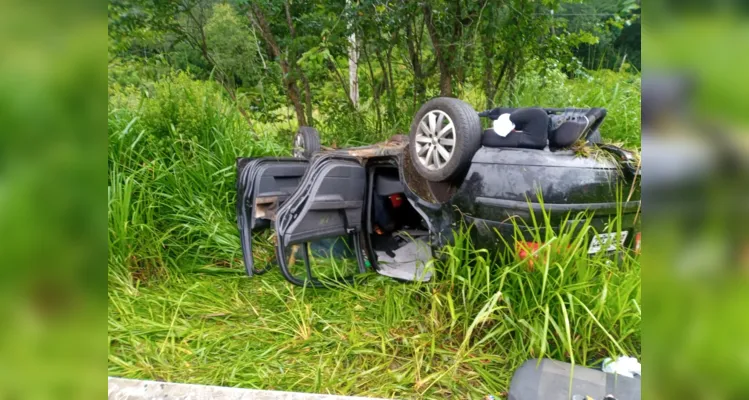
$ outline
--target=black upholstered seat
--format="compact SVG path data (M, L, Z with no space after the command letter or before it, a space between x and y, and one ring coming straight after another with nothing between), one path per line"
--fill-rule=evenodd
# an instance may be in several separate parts
M520 108L513 110L510 114L510 120L515 126L515 130L511 132L506 136L500 136L491 128L486 130L482 137L482 145L488 147L508 147L538 149L542 149L546 147L547 143L549 120L548 114L542 108Z
M549 132L549 144L550 148L563 148L571 146L576 142L587 132L588 124L584 122L572 121L568 121L563 123L557 128Z
M496 119L502 114L510 113L510 119L516 126L515 130L504 137L500 136L491 128L483 132L482 145L488 147L508 147L538 149L544 149L548 145L550 149L561 149L570 147L579 140L587 137L589 133L594 132L600 125L606 115L606 110L601 108L556 110L552 109L530 108L497 108L483 113L485 117ZM554 114L561 111L561 115ZM549 113L553 114L550 118Z

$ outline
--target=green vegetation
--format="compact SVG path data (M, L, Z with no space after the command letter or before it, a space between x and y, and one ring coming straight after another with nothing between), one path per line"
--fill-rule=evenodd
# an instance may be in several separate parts
M570 20L528 17L490 33L498 40L484 43L485 31L498 28L477 15L511 18L510 5L531 15L534 7L555 7L516 0L496 9L480 2L466 2L460 12L473 19L458 32L451 29L450 14L435 6L431 13L408 2L358 2L351 10L338 3L326 7L292 3L258 2L251 5L190 0L179 6L110 1L110 39L108 144L108 299L109 375L269 389L407 398L473 398L505 391L513 369L530 357L549 357L591 366L607 356L622 354L640 356L640 260L629 256L614 265L601 257L587 258L581 236L566 234L548 238L533 260L473 247L464 231L436 265L438 279L426 284L405 284L370 273L354 286L322 290L304 289L287 284L276 271L250 279L244 275L235 218L235 157L290 154L291 138L301 120L321 130L323 145L340 147L375 142L408 130L414 110L427 98L450 93L481 109L488 105L603 106L610 110L602 129L604 140L639 147L640 77L631 65L618 63L612 69L586 70L573 61L586 34L564 30ZM349 29L360 37L360 101L353 106L344 80ZM550 40L515 45L524 52L507 61L507 77L496 79L512 50L502 38L519 38L516 30L532 26L530 33ZM459 44L450 65L442 67L429 31ZM271 241L266 233L256 237L257 263L271 259ZM291 34L285 17L287 6L296 34ZM561 43L550 47L552 25ZM265 33L259 15L271 22ZM274 53L268 32L281 51ZM485 86L487 70L494 85ZM587 226L582 215L576 223Z
M490 393L498 394L505 389L513 370L528 358L544 356L584 364L598 363L609 354L640 354L639 264L629 259L620 266L609 265L602 259L586 260L584 248L556 253L576 238L562 237L542 252L533 269L525 262L509 262L501 269L492 265L496 257L486 250L474 250L466 241L446 249L449 261L438 266L444 278L429 284L403 284L384 277L373 277L360 285L322 290L307 290L285 283L277 272L255 279L244 278L238 269L229 274L172 272L155 282L137 284L119 274L110 274L110 374L138 378L310 392L351 393L383 397L477 398Z
M304 290L288 285L276 271L251 279L244 276L234 216L235 156L283 155L291 151L285 124L264 124L253 132L215 83L194 80L182 72L152 84L148 91L113 86L110 93L109 142L109 311L110 375L274 389L406 397L442 397L449 393L463 397L504 391L513 369L526 359L543 355L590 365L611 354L640 354L639 262L628 257L620 267L584 257L584 250L556 254L575 238L563 235L533 268L516 260L497 261L500 256L462 241L447 250L449 262L438 264L443 279L424 285L401 284L385 277L373 277L355 286L323 290ZM599 86L570 81L525 99L556 98L560 103L576 97L595 99L608 91L606 83L618 85L621 98L609 106L637 115L637 78L601 71ZM613 112L606 125L621 126L619 131L604 130L604 136L634 140L637 123ZM271 255L268 237L257 237L258 261Z

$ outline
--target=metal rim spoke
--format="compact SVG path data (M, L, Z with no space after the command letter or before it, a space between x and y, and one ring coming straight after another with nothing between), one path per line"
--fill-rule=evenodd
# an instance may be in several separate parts
M440 167L439 151L433 151L432 155L432 159L435 166L438 168ZM438 148L439 150L439 146L434 146Z
M451 122L450 124L447 125L438 132L437 137L440 138L444 137L445 135L453 130L453 126Z
M420 123L420 127L422 132L427 136L431 136L432 134L431 130L429 128L425 123L423 119Z
M425 155L424 162L428 165L431 163L433 151L433 147L431 146L429 146L427 152L426 157Z
M417 143L431 143L431 139L428 137L424 135L417 134L415 139Z
M456 135L454 123L446 112L439 110L432 110L423 116L418 126L414 140L414 144L418 160L425 167L430 170L435 170L444 167L452 157L455 150Z
M448 160L450 158L450 154L443 146L439 145L436 146L436 147L439 153L443 158L444 160Z
M301 157L303 154L304 145L303 142L303 138L299 133L296 137L294 145L293 154L296 157Z
M436 119L437 115L433 112L428 113L428 125L430 129L430 133L434 134L436 131Z

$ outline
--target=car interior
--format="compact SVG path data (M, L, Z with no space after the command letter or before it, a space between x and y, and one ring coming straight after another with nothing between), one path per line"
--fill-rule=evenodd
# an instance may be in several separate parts
M396 167L378 167L370 169L369 197L366 226L370 248L375 256L374 265L380 274L403 280L419 280L426 281L431 278L431 271L426 268L427 262L433 257L429 241L429 229L421 214L413 207L404 194L405 190Z
M492 128L486 129L482 136L482 146L495 148L502 147L526 148L542 150L546 148L548 138L548 148L553 151L568 148L582 138L588 138L599 127L606 115L606 110L602 108L579 109L575 108L556 109L546 108L496 108L481 113L478 115L494 120L503 114L510 114L510 119L516 126L516 133L503 137L496 134Z

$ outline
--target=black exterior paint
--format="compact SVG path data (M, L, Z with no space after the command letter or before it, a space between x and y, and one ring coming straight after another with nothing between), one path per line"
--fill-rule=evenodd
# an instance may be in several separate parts
M519 218L528 222L532 213L539 219L545 211L555 226L561 226L570 214L593 213L592 226L598 231L603 231L611 218L621 210L621 226L623 230L640 230L637 221L640 205L639 173L632 170L627 152L610 146L601 151L610 151L623 162L608 157L592 158L580 157L570 151L482 148L478 150L461 184L446 190L452 196L441 204L433 200L445 195L423 196L423 179L406 173L404 153L358 158L335 152L319 154L310 164L297 189L279 209L276 224L280 253L289 244L307 242L333 236L351 235L357 247L359 263L364 264L358 249L360 235L364 234L364 248L374 260L369 240L370 224L361 222L369 219L373 172L377 168L398 168L406 197L415 209L423 215L430 229L432 246L436 250L453 241L452 235L462 223L472 227L473 242L477 247L496 248L504 245L497 232L510 244L515 241L515 227L508 219ZM320 282L304 282L292 277L285 271L284 275L293 283L321 286ZM254 198L246 198L244 214L252 214ZM632 231L625 246L631 246L635 235ZM284 273L283 254L279 254L280 267ZM534 232L525 230L525 239L530 239ZM325 229L314 230L316 224L323 224ZM414 185L420 185L421 190L413 190ZM264 181L261 173L256 179Z
M438 248L450 243L452 233L462 222L467 226L473 226L473 241L479 247L494 247L503 245L496 232L502 234L507 242L512 243L515 230L510 218L520 218L528 222L533 211L540 220L544 210L550 217L552 223L562 224L566 216L583 212L593 213L592 225L597 231L602 231L613 215L617 214L618 202L621 209L622 229L627 230L636 229L636 217L640 208L639 174L632 174L610 158L595 159L580 157L569 151L554 152L525 149L504 149L483 147L477 152L464 180L450 200L440 204L429 203L411 191L406 192L407 198L427 215L432 226L432 246ZM629 235L628 244L633 240L634 235ZM527 238L532 237L532 232L528 232ZM409 180L402 175L404 182ZM543 203L539 202L540 194Z

